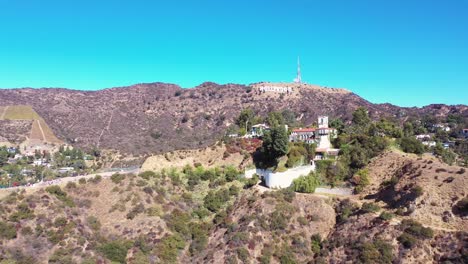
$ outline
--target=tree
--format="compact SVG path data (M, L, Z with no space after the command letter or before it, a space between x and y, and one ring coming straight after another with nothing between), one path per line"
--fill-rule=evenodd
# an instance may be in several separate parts
M283 125L284 125L285 121L283 117L282 113L278 112L270 112L268 115L267 119L267 123L272 127Z
M399 140L399 144L402 150L407 153L422 154L424 153L424 146L420 141L413 137L404 137Z
M359 127L366 127L370 122L371 121L369 117L367 109L363 107L362 107L357 108L353 113L353 118L352 120L353 124Z
M245 109L243 109L239 115L236 121L236 124L241 128L243 128L247 130L248 131L250 130L253 124L252 123L254 122L252 122L255 116L255 114L253 110L249 108Z
M330 127L337 129L338 133L342 133L345 127L343 120L339 118L338 118L331 120L330 125Z
M293 181L293 187L294 191L304 193L314 193L316 188L316 187L320 185L320 181L318 177L314 173L310 173L310 174L306 176L302 176L298 178Z
M296 114L292 111L288 109L282 111L282 115L285 123L286 124L291 127L292 125L293 127L296 123Z
M262 151L266 157L270 160L275 160L287 154L288 153L289 143L287 132L283 126L275 126L270 131L265 133L263 140Z
M409 137L414 135L414 128L412 123L408 122L407 121L404 125L403 132L404 136Z

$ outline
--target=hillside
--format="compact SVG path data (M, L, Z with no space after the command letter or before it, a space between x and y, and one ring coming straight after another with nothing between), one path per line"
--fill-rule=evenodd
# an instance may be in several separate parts
M468 258L468 242L466 207L462 213L457 208L462 198L467 197L466 188L468 173L459 167L452 167L428 157L421 158L397 152L386 152L372 160L368 167L372 183L360 194L346 197L309 194L296 194L287 190L266 190L239 179L231 168L216 168L208 169L185 167L182 172L167 168L156 172L145 172L139 175L115 175L110 178L93 178L57 188L33 189L9 195L0 201L0 260L13 259L21 263L108 263L112 260L118 263L341 263L349 262L372 263L465 263ZM414 196L410 194L416 184L424 188ZM385 196L391 187L392 197Z
M191 149L209 146L218 140L243 108L250 107L263 115L273 110L291 109L296 115L298 122L307 125L314 123L318 115L325 114L331 118L340 117L349 120L353 111L360 106L368 107L371 117L388 116L400 119L427 114L435 116L444 116L450 113L468 114L467 106L432 105L422 108L403 108L387 104L373 104L353 93L346 90L321 87L312 85L275 84L261 83L250 86L232 84L220 85L213 83L206 83L191 89L183 89L177 85L160 83L151 83L94 91L82 91L62 89L8 89L0 90L0 107L18 105L29 105L41 116L60 140L80 146L119 150L122 153L141 154L145 155L183 149ZM259 87L268 85L283 86L293 86L293 93L281 94L273 92L260 92ZM8 138L4 133L2 137Z
M25 105L6 105L0 108L0 120L2 127L0 137L3 137L10 142L18 144L27 141L27 144L37 144L44 143L59 144L64 143L56 137L43 118L35 112L31 106Z

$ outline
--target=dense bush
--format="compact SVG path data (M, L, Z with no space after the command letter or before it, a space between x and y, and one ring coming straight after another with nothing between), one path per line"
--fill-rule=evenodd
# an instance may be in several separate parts
M358 206L352 202L348 199L342 201L336 206L335 210L337 214L336 219L337 223L342 223L346 221L353 214L358 210Z
M3 222L0 221L0 238L7 239L12 239L16 238L17 234L15 226L12 224L7 223Z
M355 188L355 192L357 193L361 193L364 189L366 187L370 184L369 175L369 173L368 169L362 169L358 170L354 176L353 175L352 182L356 185Z
M60 200L66 205L70 207L74 207L75 205L75 204L72 198L67 195L67 193L62 190L59 186L55 185L54 186L50 186L45 189L47 192L55 196Z
M368 203L366 202L362 205L361 210L365 213L372 213L377 212L381 209L380 208L377 204L373 203Z
M191 220L191 216L187 213L177 209L167 216L166 221L167 224L170 229L175 232L178 233L184 237L188 237L190 235L190 231L189 224Z
M117 241L112 241L101 245L97 248L99 252L101 252L107 259L120 263L125 263L128 249L130 249L132 245L132 243L127 241L115 240Z
M30 209L27 203L23 202L24 203L20 203L17 207L17 210L12 214L10 215L9 220L14 222L18 222L20 220L27 219L31 219L35 217L33 210Z
M416 245L418 239L428 239L433 237L433 231L431 228L422 226L422 224L413 220L403 220L401 224L401 228L405 231L403 231L402 235L399 236L397 240L406 248L411 248L415 246L413 245Z
M213 212L217 212L228 202L230 198L228 190L223 188L223 189L216 191L218 192L211 191L205 196L204 201L204 206L209 210Z
M185 245L185 241L184 240L180 235L176 234L164 237L161 241L157 246L157 253L159 258L161 259L162 263L173 263L177 262L177 258L180 250L184 249Z
M125 178L125 175L123 174L116 173L112 175L111 178L112 182L116 184L120 184Z
M385 220L387 221L392 219L393 217L394 219L394 215L391 213L384 211L379 215L379 217L380 219Z
M298 178L293 181L293 187L294 191L302 193L314 193L316 188L320 185L320 181L318 177L317 177L315 173L311 172L310 174L306 176L302 176Z
M392 246L389 244L381 240L377 240L373 242L364 243L358 246L357 248L359 252L359 259L361 263L385 263L392 264L393 260Z
M322 247L322 240L320 235L319 234L315 234L311 236L311 249L314 254L318 254L320 251Z
M425 150L424 146L419 140L414 137L404 137L400 139L399 138L398 143L403 151L407 153L422 154L423 154Z

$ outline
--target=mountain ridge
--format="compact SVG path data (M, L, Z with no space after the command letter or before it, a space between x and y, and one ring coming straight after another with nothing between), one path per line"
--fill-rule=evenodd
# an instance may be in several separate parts
M296 87L307 87L303 89L294 89L292 93L261 92L257 86L270 83L258 83L250 85L232 84L218 84L211 82L205 82L193 88L182 88L178 85L159 82L137 84L129 86L117 87L94 91L85 91L62 88L24 88L0 90L0 106L15 105L30 105L47 123L61 140L82 147L100 147L138 155L146 155L154 153L162 153L178 149L190 149L208 146L220 139L242 109L250 107L259 115L264 116L269 112L288 109L294 112L297 120L305 126L313 124L318 115L327 115L331 118L341 118L349 121L352 117L351 113L358 107L366 107L373 118L387 117L402 121L413 116L429 115L442 116L452 113L456 113L468 116L468 108L465 104L452 106L440 104L429 105L424 107L401 107L390 104L374 104L350 91L311 85L284 84ZM311 89L317 86L321 89Z

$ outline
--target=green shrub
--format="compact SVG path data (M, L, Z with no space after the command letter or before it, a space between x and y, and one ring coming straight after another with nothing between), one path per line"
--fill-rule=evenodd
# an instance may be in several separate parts
M238 195L240 191L239 187L238 187L234 185L232 185L229 189L229 194L233 196L237 196Z
M155 172L151 171L145 171L137 175L140 177L146 180L149 180L151 178L155 178L157 176Z
M318 254L320 251L322 247L322 240L320 235L319 234L315 234L311 236L311 249L314 254Z
M423 195L424 191L422 187L418 185L412 188L412 193L417 197L419 197Z
M114 174L110 177L113 183L118 184L119 184L124 180L126 176L123 174L116 173Z
M422 226L420 223L413 220L406 220L406 219L402 221L401 226L404 230L403 234L399 237L398 236L398 241L406 248L412 248L416 244L418 239L427 239L432 238L434 234L432 229L431 228Z
M250 256L249 252L246 248L242 247L237 249L237 255L240 260L244 263L248 263Z
M299 216L297 219L298 223L303 226L307 225L309 223L307 219L308 218L302 217L304 216Z
M177 262L177 258L180 250L181 250L185 248L185 242L183 238L179 235L177 234L176 234L164 237L161 241L157 246L157 253L159 258L161 259L162 263L173 263Z
M55 250L53 254L50 257L48 263L53 264L71 264L75 263L72 258L72 253L64 249L60 248L56 250Z
M59 228L63 227L67 225L68 221L66 217L59 217L55 219L54 224L55 227Z
M392 246L389 244L381 240L377 240L375 241L362 244L357 248L359 252L359 259L361 263L366 263L370 264L377 263L383 263L392 264L393 260Z
M390 220L395 217L394 216L392 213L391 213L384 211L380 214L379 218L386 221Z
M317 177L315 173L311 172L308 176L302 176L298 178L293 181L293 187L294 191L302 193L314 193L316 188L320 185L320 181L318 177Z
M35 216L33 210L30 209L27 203L23 202L17 206L17 210L12 214L10 215L9 220L13 222L17 222L24 219L33 219Z
M244 188L247 189L248 189L256 185L259 181L259 176L256 174L255 174L249 179L245 179L244 182Z
M191 232L192 236L192 241L190 245L189 250L192 255L194 255L199 252L200 252L205 249L208 243L208 226L203 224L192 224L190 227Z
M422 154L423 154L425 150L424 146L419 140L414 137L404 137L400 139L399 138L398 143L403 151L407 153Z
M231 166L229 166L225 169L224 174L225 172L225 177L226 181L230 182L240 178L241 173L238 170Z
M361 193L364 189L366 187L370 184L369 176L369 172L368 169L361 169L357 171L357 172L353 177L352 182L356 185L355 190L356 193Z
M377 204L373 203L368 203L366 202L362 205L361 210L365 213L377 212L380 211L380 207Z
M416 243L417 243L417 239L413 236L412 235L407 233L404 233L397 238L397 239L404 247L410 249L408 248L413 248Z
M81 178L78 180L79 184L86 184L86 179L85 178Z
M346 221L347 221L348 218L358 210L358 206L352 202L348 199L340 201L340 202L335 209L337 214L336 219L337 223L342 223Z
M95 184L99 183L100 181L101 183L102 177L103 176L97 175L93 178L91 178L87 181L90 181Z
M17 234L15 226L12 224L7 223L3 222L0 221L0 237L8 240L16 238Z
M66 188L69 189L76 189L77 187L76 183L74 182L69 182L66 184Z
M166 222L169 228L173 231L178 233L184 237L188 237L190 234L189 224L191 220L191 218L189 214L180 210L176 209L167 217Z
M135 206L127 213L126 218L129 219L133 219L139 214L143 213L145 210L144 204L140 203Z
M67 193L63 191L62 191L60 187L56 185L52 186L50 186L45 189L46 191L55 196L60 200L66 205L70 207L74 207L75 205L75 204L72 198L67 196Z
M230 199L229 192L227 189L222 189L216 192L211 191L205 196L204 201L204 206L209 210L213 212L218 212L229 200Z
M131 242L116 240L117 241L113 241L105 243L101 245L97 248L99 252L101 252L107 259L120 263L125 263L127 254L127 251L131 248L132 244Z
M88 225L91 229L95 231L99 231L101 227L101 224L99 220L94 216L88 216L86 219L86 221Z

